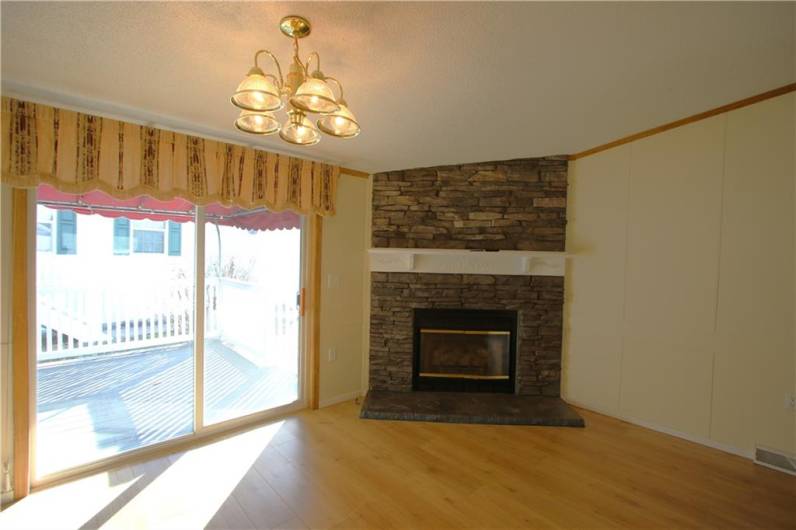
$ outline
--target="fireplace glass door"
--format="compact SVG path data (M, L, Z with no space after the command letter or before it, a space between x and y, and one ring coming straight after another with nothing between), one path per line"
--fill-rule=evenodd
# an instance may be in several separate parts
M467 391L488 392L514 392L514 364L516 344L517 315L515 311L463 309L417 309L414 313L414 348L413 389L418 390Z
M461 330L422 328L420 332L420 360L419 375L423 377L442 377L468 379L497 380L509 380L510 331L486 330Z

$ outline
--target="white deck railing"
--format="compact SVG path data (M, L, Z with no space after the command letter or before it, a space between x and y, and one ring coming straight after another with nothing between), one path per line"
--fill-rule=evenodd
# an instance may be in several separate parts
M63 287L43 287L37 292L38 350L38 361L44 361L152 346L160 346L192 340L194 332L194 297L193 286L190 282L177 281L149 286L145 289L123 284L107 288ZM217 295L217 284L208 284L205 295L208 299ZM212 325L217 321L209 305L205 321Z
M141 287L120 285L103 288L44 286L37 291L37 361L42 362L174 344L194 340L194 285L187 281L172 281ZM286 296L270 297L263 286L221 278L207 281L205 289L205 339L218 339L257 365L277 364L285 352L298 352L298 316L295 301Z
M295 366L298 352L298 312L295 295L287 291L277 292L269 286L225 278L220 278L218 282L217 310L215 314L215 336L206 334L206 338L217 338L228 347L258 366Z

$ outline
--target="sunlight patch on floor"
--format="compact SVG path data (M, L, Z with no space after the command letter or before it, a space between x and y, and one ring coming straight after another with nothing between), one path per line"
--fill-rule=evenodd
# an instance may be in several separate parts
M202 528L208 523L252 466L257 457L263 452L284 422L280 421L206 446L196 448L174 457L174 462L160 475L107 521L103 528Z
M0 512L0 528L20 530L27 529L40 529L79 528L87 522L104 508L136 483L141 477L134 477L127 480L119 481L113 471L94 475L65 484L46 489L32 494Z

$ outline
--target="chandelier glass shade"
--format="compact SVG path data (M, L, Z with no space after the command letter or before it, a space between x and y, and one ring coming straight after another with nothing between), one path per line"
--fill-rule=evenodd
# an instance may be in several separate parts
M330 135L341 138L352 138L358 135L360 131L360 127L355 118L343 100L341 100L337 111L328 114L321 117L317 123L319 129L323 132Z
M252 134L265 135L272 134L280 130L280 123L271 112L262 112L246 110L242 110L239 116L235 122L235 127L240 131Z
M256 67L251 69L247 76L239 85L232 97L232 103L243 110L262 111L275 111L280 109L284 106L279 89L273 81L265 76L263 71Z
M231 103L242 111L234 123L238 130L249 134L264 135L279 133L280 138L292 144L305 146L317 144L321 138L320 132L339 138L353 138L359 134L360 126L343 98L343 87L337 79L325 76L320 69L320 58L317 52L312 52L304 62L299 57L299 39L307 36L311 30L309 22L301 16L287 16L280 23L280 29L287 36L293 39L294 50L287 76L283 77L281 66L274 54L267 50L260 50L255 53L254 64L231 97ZM257 60L263 53L273 60L275 74L263 72ZM284 108L289 116L282 126L273 113ZM318 114L317 125L311 121L307 114ZM315 57L315 70L310 73L310 62ZM330 82L336 84L338 95L331 89Z
M334 95L331 89L323 79L311 78L303 82L297 89L295 94L289 99L292 106L308 112L317 113L328 113L333 112L339 109L339 105L335 100Z
M288 120L281 129L279 134L282 139L292 144L306 146L317 144L321 138L318 128L310 121L302 111L298 110L291 110L289 114Z

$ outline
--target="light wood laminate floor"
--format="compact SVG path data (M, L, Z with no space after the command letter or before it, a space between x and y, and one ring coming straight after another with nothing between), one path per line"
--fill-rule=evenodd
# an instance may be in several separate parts
M0 528L81 528L392 528L676 528L717 527L794 528L796 524L796 477L753 465L750 461L583 410L586 429L541 427L447 424L359 420L357 406L351 401L315 412L305 411L248 432L180 453L39 491L0 513Z

